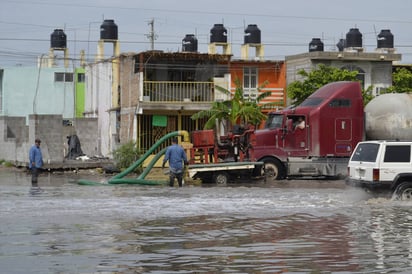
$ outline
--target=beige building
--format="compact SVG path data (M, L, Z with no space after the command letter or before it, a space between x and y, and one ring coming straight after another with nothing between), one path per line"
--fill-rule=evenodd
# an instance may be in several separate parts
M350 29L346 36L346 40L342 39L337 45L337 51L324 51L323 42L318 38L314 38L309 44L309 52L285 57L286 67L286 79L287 85L292 82L300 79L297 72L302 69L309 71L316 68L320 64L349 70L351 71L356 70L359 72L358 77L363 84L364 90L373 85L373 95L379 95L382 89L385 89L392 85L392 69L394 62L401 61L401 54L396 53L393 41L393 36L389 30L382 30L377 37L377 46L375 50L371 52L366 52L362 44L362 35L358 29Z

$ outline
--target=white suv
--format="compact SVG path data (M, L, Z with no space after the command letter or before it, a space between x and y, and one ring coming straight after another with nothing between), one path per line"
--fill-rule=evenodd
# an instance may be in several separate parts
M351 157L348 166L349 175L346 181L350 184L359 186L374 190L383 188L391 190L396 198L403 200L412 200L412 163L411 156L412 142L398 141L365 141L358 143Z

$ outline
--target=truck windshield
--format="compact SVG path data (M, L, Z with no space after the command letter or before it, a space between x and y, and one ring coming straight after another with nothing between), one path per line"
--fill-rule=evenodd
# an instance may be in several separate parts
M380 145L375 143L361 143L363 144L359 144L359 145L355 151L352 156L351 161L373 162L375 162L379 148Z
M282 126L283 119L283 115L281 114L269 114L267 121L266 119L265 128L273 129L276 128L281 128Z

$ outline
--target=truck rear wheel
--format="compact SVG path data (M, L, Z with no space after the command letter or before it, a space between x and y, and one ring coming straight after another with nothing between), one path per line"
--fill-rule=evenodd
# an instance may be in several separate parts
M394 193L396 199L404 201L412 201L412 182L403 182L396 188Z
M217 184L218 185L225 185L227 184L229 180L229 176L227 172L217 172L213 174L213 182Z
M279 160L270 158L265 158L261 160L264 162L264 168L265 176L267 179L278 180L284 179L286 176L286 171L284 166Z

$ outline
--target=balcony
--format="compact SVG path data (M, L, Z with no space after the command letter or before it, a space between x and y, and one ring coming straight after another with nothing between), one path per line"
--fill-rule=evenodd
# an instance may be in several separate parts
M194 102L205 103L209 103L214 101L214 82L187 82L165 81L143 81L143 102L180 102L189 103Z

